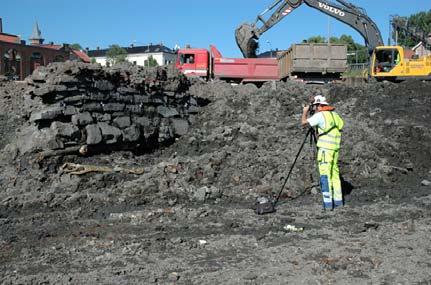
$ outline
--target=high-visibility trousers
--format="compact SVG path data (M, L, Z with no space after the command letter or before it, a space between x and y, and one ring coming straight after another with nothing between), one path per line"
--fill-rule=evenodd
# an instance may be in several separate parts
M323 205L325 209L332 209L339 206L343 206L343 200L341 184L339 173L338 163L339 151L330 150L321 148L318 149L318 158L317 156L320 178L320 182L321 190L323 197Z

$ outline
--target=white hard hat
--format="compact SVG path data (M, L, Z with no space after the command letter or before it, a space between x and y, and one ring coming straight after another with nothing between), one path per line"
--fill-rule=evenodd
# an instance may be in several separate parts
M319 104L322 105L330 105L327 102L325 97L321 95L318 95L314 97L314 100L313 105Z

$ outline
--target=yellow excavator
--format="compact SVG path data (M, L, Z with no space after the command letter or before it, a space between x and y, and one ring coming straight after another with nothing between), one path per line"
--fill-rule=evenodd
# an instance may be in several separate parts
M409 79L416 79L431 80L431 55L418 56L399 46L377 46L374 51L371 59L370 76L379 81L385 80L396 81L401 81Z
M347 1L343 0L336 0L337 3L321 0L277 0L257 16L256 20L253 24L245 23L241 24L236 30L235 35L237 44L245 57L256 57L256 51L258 47L258 40L261 35L271 28L294 10L303 4L328 15L348 25L360 33L364 39L370 55L370 68L368 72L369 76L378 80L383 80L400 81L408 79L431 79L431 55L419 57L400 46L385 46L380 31L374 21L368 16L363 8L358 7ZM271 16L265 19L264 15L271 12Z
M394 32L393 34L396 42L398 41L398 34L401 33L408 36L418 42L419 42L418 46L422 45L423 49L417 54L411 50L405 49L399 46L382 46L376 47L372 56L372 65L370 69L370 75L378 80L385 80L400 81L411 78L429 80L431 79L431 52L425 48L431 46L431 34L424 31L409 22L408 18L397 16L391 16L391 26Z

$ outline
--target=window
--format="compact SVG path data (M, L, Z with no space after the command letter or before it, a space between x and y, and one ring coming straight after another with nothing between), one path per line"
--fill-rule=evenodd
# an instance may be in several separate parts
M54 62L64 62L65 61L64 56L60 55L57 55L56 57L55 55Z
M32 72L40 66L43 66L44 64L44 59L41 53L37 52L33 52L31 55L30 60L30 71Z
M21 57L20 53L16 50L12 49L9 49L9 50L5 52L3 56L3 60L2 65L3 63L5 73L4 75L9 78L11 79L18 80L20 76L21 68Z
M378 50L376 53L376 67L375 65L376 72L389 72L401 61L399 52L395 49L386 49L384 50Z
M180 61L181 65L186 64L194 64L195 62L195 55L193 54L181 54L180 57Z

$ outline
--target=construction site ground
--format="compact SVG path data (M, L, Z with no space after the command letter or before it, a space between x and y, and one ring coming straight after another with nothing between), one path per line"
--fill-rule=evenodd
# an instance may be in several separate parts
M207 82L193 81L187 93L206 102L198 113L188 118L191 123L188 132L169 143L143 153L126 150L111 151L82 156L73 154L59 155L40 161L36 153L19 153L19 146L27 139L19 134L28 124L32 107L28 105L28 83L3 81L0 85L0 284L431 284L431 137L430 130L431 83L416 81L397 83L360 83L354 86L342 84L310 85L294 82L269 82L258 88L254 85L232 85L219 81ZM261 216L254 214L253 207L256 197L275 193L280 189L307 130L299 126L302 107L310 95L324 94L346 121L340 157L340 168L346 205L333 211L323 211L315 160L315 148L307 143L286 186L276 213ZM62 167L66 162L96 167L95 171L78 175L69 173ZM142 168L144 173L132 173L120 170ZM102 165L113 171L97 171Z

